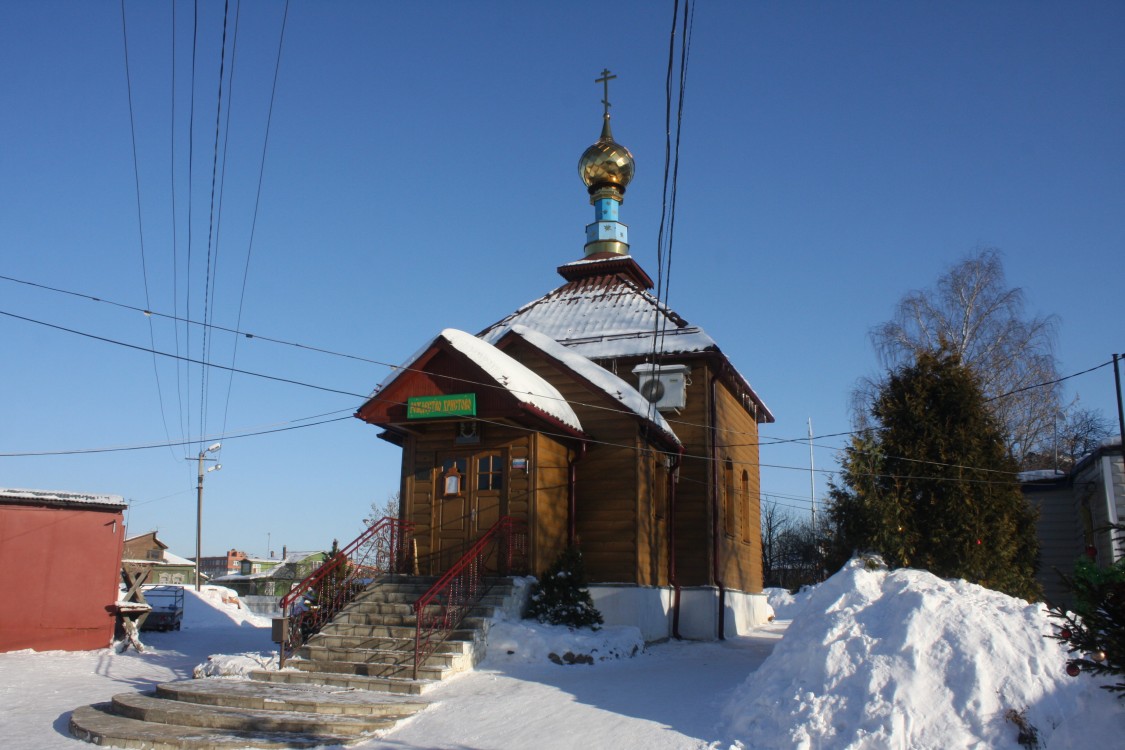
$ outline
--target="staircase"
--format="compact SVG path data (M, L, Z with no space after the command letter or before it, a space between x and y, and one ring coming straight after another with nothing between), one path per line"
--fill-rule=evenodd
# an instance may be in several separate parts
M490 619L498 608L518 609L510 579L488 578L489 590L452 633L419 666L417 680L414 676L416 621L413 605L435 582L435 578L387 576L377 579L296 652L281 671L253 671L249 680L211 679L187 680L159 685L154 694L127 693L115 696L112 702L81 707L73 712L69 729L74 736L99 745L160 750L238 748L299 748L358 742L371 732L392 727L396 722L425 708L426 702L415 697L447 677L471 668L484 656Z

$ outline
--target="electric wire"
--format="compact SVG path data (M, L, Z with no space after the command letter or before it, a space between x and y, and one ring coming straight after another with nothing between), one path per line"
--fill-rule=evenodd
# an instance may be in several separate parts
M216 232L216 185L218 170L222 107L223 101L223 83L226 61L226 46L229 11L229 0L224 0L224 6L217 94L215 130L210 188L207 247L205 270L203 309L203 322L210 324L213 317L214 295L214 285L218 269L218 249ZM201 353L200 358L204 365L201 370L200 391L200 433L206 433L207 399L210 370L206 365L210 360L209 329L205 326L202 332ZM212 251L214 251L214 270L212 266Z
M412 372L412 368L364 357L237 330L215 325L210 328L250 339L258 339L263 341L390 368L397 371ZM81 298L153 316L179 321L183 320L175 316L93 296L88 294L61 289L0 274L2 280L65 295ZM806 443L807 436L788 438L771 438L767 440L760 435L756 435L759 439L751 442L737 443L724 443L724 448L749 447L768 447L791 443ZM713 430L730 435L755 435L743 431L704 425L684 420L666 419L668 423ZM506 390L504 386L493 383L486 383L468 378L443 376L450 380L481 387ZM815 439L849 436L877 430L877 426L819 435ZM1051 383L1062 382L1097 370L1112 364L1112 359L1103 363L1063 377ZM632 411L594 404L569 401L574 404L628 414ZM819 448L841 451L848 446L816 444ZM203 326L199 321L183 321L190 325ZM35 319L12 316L36 323L43 323ZM81 335L89 335L79 331L73 331ZM71 330L58 326L62 330Z
M241 325L257 222L260 207L265 166L278 80L289 7L289 2L286 0L283 12L269 105L267 115L261 155L259 162L259 169L254 208L252 213L246 258L243 270L239 301L235 324L235 329L239 329ZM228 379L226 396L224 405L222 434L225 434L229 413L230 400L233 387L233 372ZM231 360L231 367L236 365L240 339L235 336ZM240 15L240 2L236 15L235 39L237 42L238 19Z
M127 26L124 0L120 3L125 72L132 150L140 256L144 291L146 305L151 305L145 253L141 193L136 139L135 116L133 101L129 60ZM166 438L170 441L171 437L168 427L157 360L154 354L152 362L162 423ZM148 329L151 346L155 349L155 339L151 319L148 319Z

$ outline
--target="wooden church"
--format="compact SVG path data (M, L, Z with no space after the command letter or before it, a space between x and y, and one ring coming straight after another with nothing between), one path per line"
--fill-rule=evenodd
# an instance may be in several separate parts
M770 411L709 335L661 303L651 292L653 281L629 254L627 227L619 221L619 207L635 170L632 154L612 137L607 97L601 137L582 154L578 167L595 211L582 258L557 268L565 283L475 335L446 328L379 386L355 416L382 429L380 436L402 448L401 498L403 518L412 521L422 574L440 574L501 517L511 516L528 522L531 570L540 573L570 544L583 552L593 598L608 624L636 624L649 641L668 637L715 638L742 632L765 621L768 611L762 594L758 425L774 421Z

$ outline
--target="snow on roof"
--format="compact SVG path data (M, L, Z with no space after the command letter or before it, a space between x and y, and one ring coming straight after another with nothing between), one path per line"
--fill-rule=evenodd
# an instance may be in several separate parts
M578 431L582 430L581 424L573 410L559 391L540 376L491 344L460 330L450 328L442 331L440 335L456 349L468 357L520 401L545 413L562 423Z
M1067 476L1066 472L1059 471L1054 469L1045 469L1041 470L1032 470L1020 472L1016 475L1019 482L1024 483L1058 479Z
M650 356L654 354L673 356L712 353L720 356L729 367L731 375L750 393L769 423L775 419L744 376L723 355L716 342L702 328L692 325L639 285L623 277L599 275L572 281L525 305L480 333L480 339L495 344L515 325L522 325L540 332L571 350L591 360Z
M677 445L681 443L663 416L656 410L655 406L626 381L585 357L571 350L542 333L521 324L513 324L510 329L511 333L516 335L548 356L558 361L622 404L627 409L637 416L653 424L674 440Z
M391 375L375 389L375 394L381 392L403 373L412 369L419 358L442 338L455 349L470 359L519 401L571 428L581 432L582 428L576 415L560 392L544 379L519 362L487 342L457 329L447 328L423 347L404 364L392 371Z
M163 555L163 563L170 565L175 565L194 566L195 562L170 552L168 550L164 550Z
M664 329L658 335L660 354L695 353L717 349L717 343L698 326L692 326L645 290L626 280L618 278L609 283L597 278L568 283L529 303L481 333L481 338L494 344L514 325L521 324L538 331L590 359L652 355L655 330L658 326Z
M0 499L36 502L55 505L69 505L126 506L123 496L115 495L24 489L10 489L0 488Z

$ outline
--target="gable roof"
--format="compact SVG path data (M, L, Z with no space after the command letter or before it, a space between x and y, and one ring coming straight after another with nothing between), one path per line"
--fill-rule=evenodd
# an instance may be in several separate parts
M621 405L626 410L661 432L666 441L676 446L682 446L681 442L663 416L654 405L626 381L580 354L560 344L544 334L520 324L514 324L498 343L502 346L504 342L516 336L530 345Z
M444 330L403 365L395 369L387 379L379 385L368 401L357 411L357 417L365 412L370 404L390 389L404 374L421 370L437 348L447 347L466 358L487 375L494 385L504 390L527 410L580 434L582 427L578 417L559 391L540 376L491 344L460 330L450 328Z

